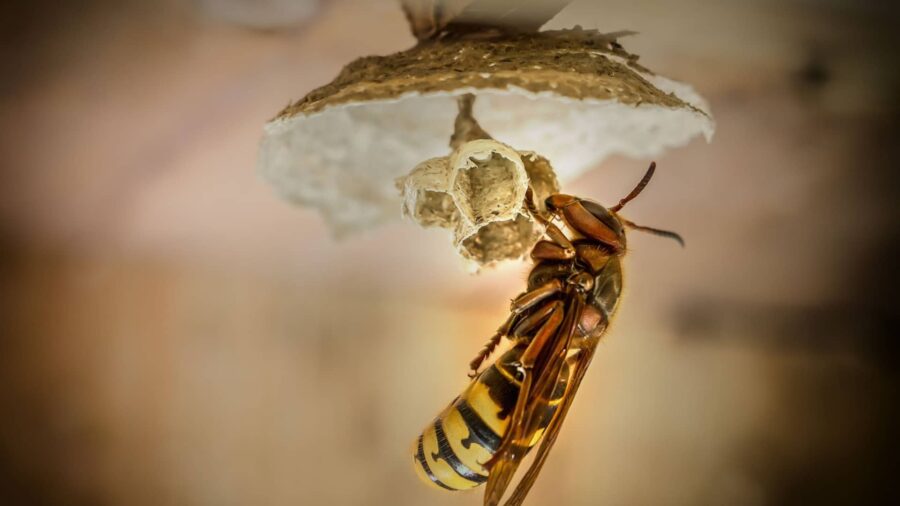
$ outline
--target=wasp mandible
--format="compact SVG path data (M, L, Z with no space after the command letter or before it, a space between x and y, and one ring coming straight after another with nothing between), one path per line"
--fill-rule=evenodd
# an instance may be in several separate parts
M619 211L644 190L655 172L655 161L635 188L616 205L607 208L593 201L563 194L553 194L545 200L546 213L538 211L531 189L526 194L525 208L544 228L544 237L535 244L530 255L535 264L528 277L527 290L512 301L510 315L471 363L471 383L421 434L414 445L414 466L423 481L447 490L467 490L486 482L484 506L499 505L524 457L532 447L541 442L533 461L505 504L511 506L521 504L541 470L597 347L618 304L622 288L621 259L626 251L626 228L648 232L684 242L675 232L636 225L620 216ZM479 373L479 369L505 336L513 345ZM553 221L560 221L569 232L567 236Z

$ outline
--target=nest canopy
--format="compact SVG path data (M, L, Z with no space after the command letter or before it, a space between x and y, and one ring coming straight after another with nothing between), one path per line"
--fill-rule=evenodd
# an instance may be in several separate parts
M612 39L594 31L575 30L428 41L408 50L387 56L361 58L346 66L336 79L292 104L266 125L259 158L260 172L287 200L319 209L338 234L398 217L401 201L394 181L424 160L446 155L457 109L456 98L469 92L478 96L475 113L480 124L496 138L517 149L536 151L551 161L561 182L573 178L613 154L642 158L658 155L665 148L680 146L701 133L709 140L715 128L704 101L689 86L652 74Z

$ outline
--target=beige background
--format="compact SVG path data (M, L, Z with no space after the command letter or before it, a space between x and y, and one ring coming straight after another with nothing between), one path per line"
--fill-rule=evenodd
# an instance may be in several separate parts
M514 264L474 277L465 273L445 234L400 222L336 243L314 213L282 203L253 172L261 125L289 101L328 81L354 56L398 50L414 43L394 1L324 0L311 19L275 30L245 27L210 10L214 2L97 0L60 6L53 2L10 3L1 8L4 71L0 75L0 273L0 503L98 505L476 505L481 494L444 494L419 484L410 466L409 445L423 425L466 384L466 363L503 318L508 300L523 287L527 264ZM710 100L720 128L711 146L699 141L659 158L658 178L626 214L638 223L679 230L688 248L648 236L631 235L626 296L529 503L561 505L697 505L864 504L889 491L891 417L896 390L896 235L897 83L895 12L873 2L577 0L550 25L638 30L641 35L621 41L659 73L693 83ZM637 181L650 160L612 159L564 189L613 203Z

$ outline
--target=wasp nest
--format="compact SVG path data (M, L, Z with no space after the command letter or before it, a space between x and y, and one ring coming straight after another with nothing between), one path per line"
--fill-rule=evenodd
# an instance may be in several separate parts
M487 266L503 260L519 258L531 248L542 232L523 207L527 188L531 184L537 201L542 203L545 198L558 190L558 183L549 162L535 153L519 152L504 144L490 139L480 139L461 144L450 156L430 159L420 164L408 175L398 180L403 196L403 214L422 226L447 228L453 232L454 244L461 256L479 266Z
M335 80L287 107L266 125L259 158L260 173L289 201L318 209L337 235L371 227L399 216L399 197L393 182L425 159L431 161L416 170L423 180L413 199L405 194L407 212L422 224L461 228L456 236L461 253L479 262L513 255L520 247L501 247L502 237L515 227L517 214L510 210L521 201L491 209L508 213L504 219L481 215L461 197L445 198L453 184L470 185L476 202L499 190L474 175L484 161L476 156L461 159L466 168L437 169L442 163L433 159L447 154L447 137L456 112L456 99L469 94L478 95L478 120L492 135L511 146L532 150L552 160L556 174L563 183L616 154L639 158L655 157L668 148L683 145L698 134L710 138L715 127L703 99L688 86L654 75L612 38L594 31L573 30L430 41L388 56L362 58L348 65ZM520 195L524 178L513 168L523 166L527 174L530 158L520 155L521 165L506 150L498 149L499 157L509 156L509 164L500 163L521 178L501 186L520 188L509 194ZM467 235L467 221L492 219L475 234ZM490 225L511 220L510 226ZM466 248L467 240L480 246Z

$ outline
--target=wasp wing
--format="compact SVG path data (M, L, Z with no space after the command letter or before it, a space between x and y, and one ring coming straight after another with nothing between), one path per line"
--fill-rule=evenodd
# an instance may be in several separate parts
M593 357L596 343L592 345L579 349L572 357L574 364L570 369L570 381L563 398L562 403L553 419L543 435L543 439L534 460L526 473L504 506L517 506L521 505L536 479L559 433L560 428L588 367Z
M562 323L558 328L555 335L547 344L546 349L542 350L537 361L532 369L526 369L515 407L511 416L507 431L500 446L488 464L489 475L484 498L484 506L495 506L499 504L520 464L530 448L530 443L540 418L548 409L553 390L557 383L583 310L583 300L577 296L569 300Z

